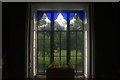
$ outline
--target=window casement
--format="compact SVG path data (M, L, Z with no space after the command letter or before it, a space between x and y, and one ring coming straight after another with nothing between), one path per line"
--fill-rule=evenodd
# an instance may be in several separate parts
M83 60L84 41L84 37L83 22L84 12L82 11L37 11L37 18L38 16L37 23L38 21L37 26L37 73L39 74L46 73L46 69L49 64L54 62L61 65L64 65L69 63L74 65L75 73L79 73L83 74L83 69L82 69L84 65L82 64L84 63Z
M30 63L30 68L28 69L29 71L30 76L28 77L34 77L35 75L46 74L46 69L49 64L54 62L61 65L65 65L69 63L74 64L75 74L80 75L84 75L86 78L89 77L90 69L90 52L89 48L90 43L89 27L89 21L88 4L82 3L77 4L77 3L71 4L73 3L34 3L30 5L31 7L31 15L30 34L30 59L29 57Z

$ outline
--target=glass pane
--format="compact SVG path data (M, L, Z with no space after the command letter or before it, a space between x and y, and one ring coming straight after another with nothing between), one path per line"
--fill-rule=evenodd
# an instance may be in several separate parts
M71 50L71 54L70 52L71 56L70 54L71 57L76 57L76 50Z
M81 64L82 60L81 57L77 57L77 70L80 71L81 70L83 65L82 66L82 62Z
M45 48L45 56L50 56L50 40L45 40L45 46L44 44Z
M70 30L82 30L83 24L82 25L82 20L80 18L80 13L79 15L76 13L70 13ZM73 15L74 15L74 16L73 17Z
M54 61L56 64L60 64L60 57L54 57Z
M45 71L46 73L46 69L47 69L49 64L45 64Z
M55 32L54 35L54 56L60 56L60 41L59 36L59 32Z
M37 14L37 20L39 21L42 17L44 13L42 11L38 11Z
M41 52L39 53L43 54L43 44L44 46L43 41L42 39L40 40L38 40L38 53Z
M44 37L44 33L42 32L38 32L38 39L43 39Z
M76 57L71 57L70 60L71 65L72 64L76 64Z
M67 53L67 51L65 50L61 50L61 55L62 57L66 57Z
M58 50L54 50L54 55L55 57L59 57L60 55L60 51Z
M66 57L61 57L61 64L66 64Z
M71 50L76 50L76 32L70 32L71 38Z
M61 34L60 32L54 32L54 39L56 40L60 40Z
M43 66L44 65L40 64L38 66L38 72L43 72Z
M67 13L60 13L58 14L58 13L53 14L55 15L56 20L54 21L54 30L67 30L67 21L66 21L66 18L67 18ZM56 16L58 17L56 18ZM58 16L57 16L58 15Z
M43 56L42 53L41 55L39 51L38 56L38 63L41 64L43 63Z
M77 14L81 20L84 20L84 12L82 11L78 13Z
M50 39L46 40L45 41L45 48L50 48Z
M44 51L43 47L44 43L43 45L43 39L39 39L44 37L43 36L41 33L38 33L38 71L41 72L43 71L43 64L42 66L43 62L43 56L44 52L42 51Z
M45 39L50 39L50 32L44 32L45 36Z
M65 39L67 39L67 35L66 37L67 32L61 32L61 39L67 40ZM66 42L65 41L65 43L66 43Z
M65 56L65 58L67 53L65 52L67 51L66 44L67 44L66 41L67 37L66 39L66 32L61 32L61 56Z
M41 55L43 55L45 50L45 45L44 34L40 32L37 33L39 33L38 36L38 43L37 41L38 45L38 53L39 51Z
M81 64L81 57L77 57L77 64Z
M50 64L50 57L45 57L45 63L46 65Z
M82 67L79 63L77 66L77 72L83 72L83 67L82 69L83 65Z
M74 13L69 13L70 15L69 19L72 20L74 16Z
M55 50L59 50L60 48L60 41L58 40L54 40L54 48Z
M50 49L47 49L46 47L45 52L45 57L50 57Z
M38 20L38 30L43 30L41 31L46 30L50 30L51 28L51 22L49 18L50 18L51 14L52 13L47 13L47 16L46 13L44 13L41 18L42 19ZM38 14L38 16L39 16L39 15Z
M56 20L59 14L60 13L54 13L54 20Z
M84 41L83 32L77 32L77 48L79 53L78 54L79 56L81 52L83 55L84 49Z
M82 55L80 51L81 50L77 51L77 57L82 57Z
M46 15L50 21L52 18L51 13L50 12L46 12Z

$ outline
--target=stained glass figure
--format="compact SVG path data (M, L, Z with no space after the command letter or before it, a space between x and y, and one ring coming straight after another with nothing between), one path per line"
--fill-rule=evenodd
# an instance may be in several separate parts
M51 26L51 21L49 20L47 15L45 14L47 13L44 13L40 20L38 22L38 30L50 30Z
M54 26L54 30L66 30L67 28L67 21L66 21L61 13L60 12L56 20L55 21Z
M73 16L73 20L72 18L70 21L70 30L82 30L82 25L83 27L82 22L82 20L80 18L77 14L76 12L74 15L74 17L73 14L70 16ZM70 18L71 18L71 17L70 17Z

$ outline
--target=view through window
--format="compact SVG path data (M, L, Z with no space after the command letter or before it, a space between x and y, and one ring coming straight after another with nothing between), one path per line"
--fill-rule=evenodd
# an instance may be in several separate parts
M58 64L63 65L70 63L70 64L74 65L75 73L79 74L83 74L84 70L84 35L84 11L37 11L37 73L40 74L45 74L46 72L47 67L50 63L54 62Z

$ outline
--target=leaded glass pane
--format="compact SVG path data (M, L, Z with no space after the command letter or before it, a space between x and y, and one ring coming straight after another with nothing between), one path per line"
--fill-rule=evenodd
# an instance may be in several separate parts
M71 38L71 43L72 47L71 45L71 51L75 52L73 51L76 50L76 32L70 32Z
M55 63L60 64L60 57L54 57L54 61Z
M45 36L46 41L47 40L50 40L50 32L44 32Z
M60 40L61 33L59 32L54 32L54 40Z
M61 64L64 64L65 66L66 62L66 57L61 57Z
M50 30L51 29L51 22L50 19L48 18L48 16L47 15L49 15L49 18L51 14L50 13L48 14L48 13L44 13L40 20L38 20L38 30L44 31L44 30ZM47 15L46 15L47 14Z
M67 50L66 45L67 47L66 43L66 39L62 39L61 42L61 56L62 56L66 57L67 55Z
M58 49L54 50L54 56L56 57L60 57L60 50L56 50Z
M76 50L71 50L71 54L70 52L71 56L70 54L71 57L76 57Z
M39 51L38 56L39 64L43 64L43 56Z
M79 73L83 72L82 66L83 67L82 65L78 64L77 67L77 73Z
M70 59L71 64L76 64L76 57L71 57L71 61Z
M50 57L45 57L45 63L46 65L50 64Z
M44 33L42 32L38 32L38 40L41 39L45 38L44 37Z
M59 13L56 20L54 22L54 30L67 30L67 21L65 19L67 16L67 13ZM56 15L57 15L57 14L56 13ZM63 15L64 15L64 16L63 17ZM55 15L55 17L56 17L56 16ZM64 17L65 17L65 18L64 18Z
M82 66L83 66L81 62L82 62L81 57L77 57L77 67L78 71L81 71L82 70Z
M82 53L83 55L84 47L84 37L83 32L77 32L77 50L81 52L79 53Z
M77 63L78 65L81 64L81 57L77 57Z
M80 18L77 13L72 13L70 14L70 18L71 20L70 20L70 30L82 30L83 28L82 20ZM73 15L75 15L73 16ZM73 17L73 18L72 17ZM72 18L72 19L71 18Z
M43 64L39 64L38 62L38 72L43 72Z

